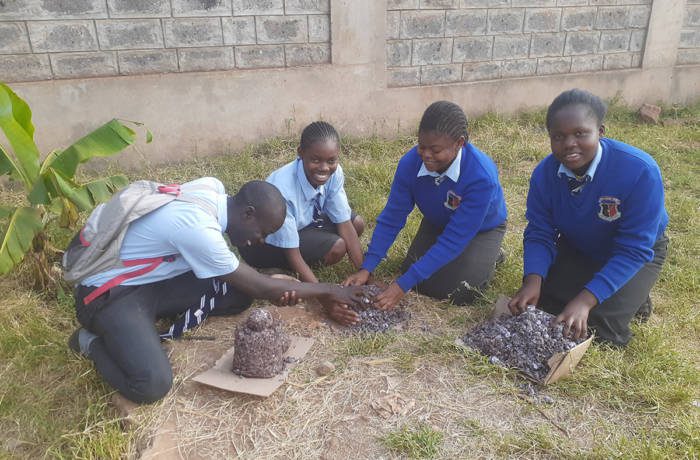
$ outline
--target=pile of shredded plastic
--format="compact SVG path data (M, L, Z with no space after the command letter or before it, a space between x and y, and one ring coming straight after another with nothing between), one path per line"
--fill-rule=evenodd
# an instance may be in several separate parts
M477 350L490 357L491 362L522 371L539 380L543 379L549 371L547 360L556 353L568 351L584 340L575 341L563 336L563 326L559 324L553 325L554 316L538 309L533 306L528 306L525 312L516 316L502 316L498 318L491 319L479 324L463 337L463 342L468 346Z

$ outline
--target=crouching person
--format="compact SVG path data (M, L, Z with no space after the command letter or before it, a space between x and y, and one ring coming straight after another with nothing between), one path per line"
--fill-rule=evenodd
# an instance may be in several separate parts
M361 295L359 288L349 289L334 285L301 283L268 277L239 262L224 239L224 232L234 245L247 246L258 244L282 225L286 212L285 200L273 185L260 181L245 183L236 195L228 197L219 179L203 178L177 186L159 187L160 193L173 194L173 199L129 223L118 242L118 264L77 278L75 293L77 318L81 326L69 339L69 348L93 361L98 372L113 387L128 399L137 403L151 403L164 397L171 388L173 376L170 363L160 343L162 338L177 338L186 330L197 325L208 315L229 315L239 313L248 308L255 297L285 304L295 303L297 299L310 298L353 305ZM170 330L160 333L155 326L156 319L177 317ZM90 248L82 230L67 249L66 256L76 247ZM116 208L103 207L100 211L107 213ZM105 207L119 201L119 197L114 197ZM96 208L87 223L99 212Z

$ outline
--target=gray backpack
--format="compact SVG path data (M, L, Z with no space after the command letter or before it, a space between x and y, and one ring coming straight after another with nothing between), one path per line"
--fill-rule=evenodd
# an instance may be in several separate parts
M64 253L62 262L65 280L74 284L78 284L88 277L117 267L145 266L123 274L108 281L85 298L85 304L126 280L148 273L162 263L174 260L175 256L168 256L122 261L120 257L120 251L125 234L131 222L175 200L186 201L197 205L213 216L217 216L216 207L209 202L198 197L182 193L178 184L166 185L150 181L142 180L133 183L113 195L110 200L97 206L91 213L82 229L75 236ZM204 184L195 189L209 189Z

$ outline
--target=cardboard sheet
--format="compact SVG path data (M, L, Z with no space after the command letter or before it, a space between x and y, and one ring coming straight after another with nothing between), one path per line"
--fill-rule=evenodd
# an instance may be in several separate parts
M547 360L550 370L543 380L534 379L529 373L521 372L522 375L534 381L545 385L553 383L568 375L572 374L575 368L589 347L595 335L591 335L588 339L566 352L556 353ZM508 306L509 298L501 294L496 301L490 317L495 318L502 316L512 316ZM459 337L454 343L461 347L467 347Z
M290 336L291 343L285 357L295 358L295 362L287 364L284 371L279 375L269 378L247 378L234 374L231 370L234 352L234 346L226 351L220 359L216 361L213 367L195 376L193 380L203 384L229 391L249 394L266 397L270 395L284 383L291 369L296 365L296 361L301 360L311 348L315 339L295 336Z

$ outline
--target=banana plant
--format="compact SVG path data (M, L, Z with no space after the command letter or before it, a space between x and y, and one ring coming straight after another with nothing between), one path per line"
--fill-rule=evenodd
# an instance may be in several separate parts
M54 221L64 228L73 228L78 220L80 211L90 211L95 205L108 199L114 192L127 184L129 180L123 175L115 175L90 181L86 183L80 183L74 178L79 165L97 157L107 157L118 153L136 141L137 133L124 123L142 127L138 122L125 122L115 119L104 124L66 148L50 152L43 160L34 140L34 128L31 118L32 114L29 105L6 85L0 82L0 129L4 132L9 148L0 143L0 176L9 175L10 179L22 185L26 201L20 205L8 205L0 203L1 240L0 251L0 274L9 274L30 252L38 269L36 283L43 288L52 279L47 252L51 249L46 232L47 225ZM146 129L146 141L151 142L153 135Z

